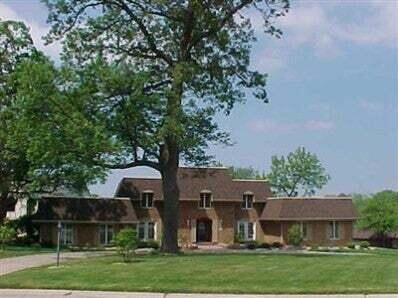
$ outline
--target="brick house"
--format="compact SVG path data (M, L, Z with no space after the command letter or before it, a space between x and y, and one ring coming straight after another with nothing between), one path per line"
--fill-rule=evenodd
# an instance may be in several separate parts
M259 242L287 242L287 229L296 222L301 225L306 244L329 245L342 245L352 241L352 230L355 214L351 199L343 198L273 198L269 185L263 180L244 180L232 179L226 168L184 168L179 168L178 181L180 189L179 238L180 246L195 243L209 243L228 244L233 243L237 236L246 241L255 240ZM160 178L124 178L118 185L114 198L89 198L45 197L40 200L37 212L34 216L34 222L40 225L40 233L41 241L55 243L57 230L56 226L59 221L63 223L62 244L95 246L110 244L114 234L123 227L130 226L137 228L138 235L141 240L161 241L163 203L161 182Z

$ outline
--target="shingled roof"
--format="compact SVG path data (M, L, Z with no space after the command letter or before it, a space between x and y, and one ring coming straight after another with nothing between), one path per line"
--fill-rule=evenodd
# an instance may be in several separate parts
M261 216L261 220L289 221L304 220L356 220L356 213L351 198L336 198L327 197L323 198L269 198Z
M129 198L109 198L67 197L44 197L39 200L38 210L32 219L36 222L53 222L58 221L91 222L91 223L100 222L132 223L137 221L137 216L135 211Z
M271 196L271 191L267 182L263 180L241 180L233 179L229 173L227 168L198 168L180 167L178 173L178 183L180 190L180 200L199 200L200 194L203 190L211 191L212 195L214 201L241 201L244 193L251 192L254 196L254 202L265 202L267 198ZM162 186L162 182L160 178L124 178L120 183L116 191L115 197L129 197L133 199L139 199L142 192L149 191L153 192L155 200L163 200Z

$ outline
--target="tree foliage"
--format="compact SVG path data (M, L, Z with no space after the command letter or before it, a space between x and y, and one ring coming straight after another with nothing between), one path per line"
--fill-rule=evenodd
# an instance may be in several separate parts
M366 199L360 206L359 211L359 219L358 226L364 229L368 229L374 232L380 236L384 236L390 232L396 232L398 229L398 193L390 190L386 190L376 194L370 198Z
M121 230L116 234L114 242L117 247L118 251L122 256L124 261L127 262L131 260L131 258L133 251L137 246L138 243L136 230L130 228L126 228Z
M4 218L7 211L15 205L15 200L20 197L33 196L38 193L51 192L60 186L78 190L86 188L87 183L104 176L103 168L93 164L93 154L97 155L99 149L106 151L109 147L107 138L102 138L99 133L100 127L91 125L89 121L79 112L78 107L68 108L74 103L68 100L70 94L64 91L64 70L59 70L44 55L34 48L28 29L23 23L11 21L0 21L0 172L0 223Z
M302 194L303 196L313 195L317 189L321 189L329 180L330 176L326 173L317 156L309 152L304 147L300 147L294 151L290 153L285 157L272 156L271 170L267 177L274 192L278 195L283 196L294 197Z
M265 178L265 175L260 173L259 171L250 166L248 167L237 167L231 166L227 168L229 169L229 171L234 179L248 179L261 180Z

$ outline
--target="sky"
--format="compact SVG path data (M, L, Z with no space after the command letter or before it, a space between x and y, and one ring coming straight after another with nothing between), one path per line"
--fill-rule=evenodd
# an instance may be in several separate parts
M372 193L385 189L398 189L398 0L314 1L291 1L291 11L275 23L284 33L282 39L276 39L262 33L260 17L251 11L247 12L252 20L258 41L254 46L251 58L251 67L269 74L268 86L269 104L262 103L249 96L246 103L235 107L231 115L217 117L221 127L230 132L235 145L231 147L213 146L209 150L222 164L237 166L251 166L265 172L269 171L272 155L285 155L301 145L316 154L332 178L319 194L358 193ZM46 7L37 0L0 0L0 18L21 20L27 23L37 47L57 61L61 48L60 44L45 46L41 38L48 30ZM106 183L90 186L91 192L104 196L112 196L118 183L123 176L159 176L156 172L143 168L111 172Z

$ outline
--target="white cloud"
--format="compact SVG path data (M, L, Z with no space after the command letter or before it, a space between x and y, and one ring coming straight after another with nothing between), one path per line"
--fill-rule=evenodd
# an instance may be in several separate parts
M254 120L248 124L248 128L254 132L269 133L279 133L277 134L286 133L293 133L303 131L313 131L311 132L329 131L334 130L335 126L334 122L330 121L316 120L309 120L304 122L290 123L285 123L272 120Z
M284 33L283 41L293 49L298 47L305 46L312 48L317 56L324 58L330 58L341 54L343 44L350 43L362 45L374 44L391 47L398 47L398 1L372 1L350 2L302 1L304 2L295 2L286 16L280 18L275 24L281 28ZM255 29L260 33L262 24L259 18L256 14L252 14L251 18Z
M51 57L56 60L59 59L59 54L62 47L60 43L56 42L50 45L46 46L42 38L48 32L49 28L38 23L33 21L29 21L25 18L18 14L12 9L4 3L0 3L0 18L4 20L12 20L21 21L25 23L29 27L32 38L36 47Z

